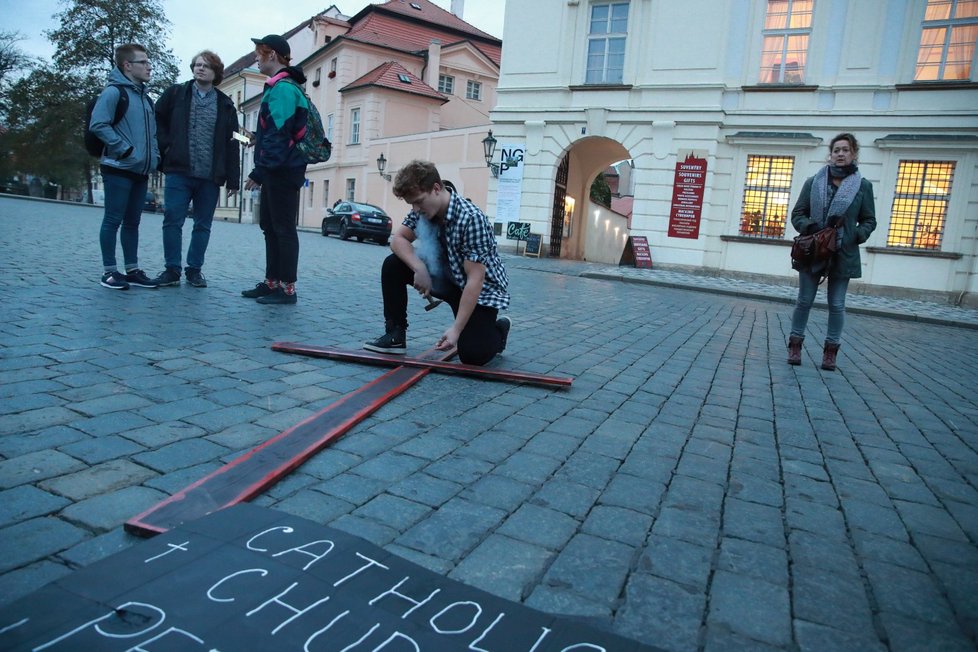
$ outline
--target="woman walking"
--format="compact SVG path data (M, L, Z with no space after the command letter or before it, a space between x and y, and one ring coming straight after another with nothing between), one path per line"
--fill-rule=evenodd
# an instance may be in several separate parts
M849 280L861 277L861 262L858 246L867 240L876 227L872 184L862 177L856 165L859 148L856 138L851 133L841 133L829 143L829 163L805 182L791 215L792 226L801 234L812 234L828 226L836 226L838 248L833 258L799 269L799 291L793 315L788 345L788 364L801 365L801 350L809 315L821 278L827 276L827 296L829 315L821 368L832 371L836 369L836 360L845 318L845 301Z

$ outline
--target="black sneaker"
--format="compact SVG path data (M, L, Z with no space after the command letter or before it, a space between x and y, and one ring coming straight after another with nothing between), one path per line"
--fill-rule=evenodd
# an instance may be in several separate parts
M155 288L159 287L155 280L151 279L140 269L135 269L126 272L126 281L131 285L147 288Z
M295 293L289 294L281 287L275 289L270 293L264 296L257 298L255 302L262 304L273 304L277 305L284 304L297 304L297 294Z
M508 317L504 317L497 319L496 326L499 330L501 334L501 341L498 353L502 353L505 349L507 345L508 335L512 325L512 320Z
M246 298L250 298L255 299L266 296L273 293L276 289L270 288L266 282L259 282L253 289L242 291L241 295Z
M393 327L380 337L364 343L363 349L380 353L403 355L406 353L406 330L402 327Z
M178 286L180 282L180 273L172 268L167 268L157 276L154 280L158 287Z
M106 273L101 277L100 284L104 287L117 290L128 290L130 286L126 279L126 275L116 271Z
M195 288L203 288L207 287L207 282L200 270L195 268L185 268L186 283Z

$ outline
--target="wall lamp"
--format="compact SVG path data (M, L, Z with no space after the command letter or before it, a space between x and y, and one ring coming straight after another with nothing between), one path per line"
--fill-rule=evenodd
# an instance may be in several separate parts
M500 171L500 165L493 163L494 154L497 144L497 140L493 137L491 129L486 137L482 142L484 149L485 162L490 169L494 178L498 178Z
M377 160L377 167L381 177L385 179L385 181L391 181L391 175L384 173L387 165L387 160L382 152Z

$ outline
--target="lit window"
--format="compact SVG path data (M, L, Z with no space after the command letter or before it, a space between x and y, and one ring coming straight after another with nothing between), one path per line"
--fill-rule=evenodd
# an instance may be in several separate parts
M629 4L623 3L597 4L591 6L585 84L621 84L623 80L625 49L628 21Z
M467 81L466 94L466 99L480 101L482 97L481 91L482 83L470 80Z
M454 90L454 77L446 75L439 75L438 86L438 91L445 95L451 95Z
M789 204L794 161L793 157L750 155L748 156L739 234L747 236L782 238L785 232L786 218L790 209Z
M346 199L349 201L355 201L355 196L356 180L353 178L347 178L346 181Z
M772 84L800 84L804 82L808 46L811 33L814 0L768 0L761 55L760 82Z
M329 205L329 181L324 179L323 184L323 207L328 209Z
M886 246L933 250L940 250L955 167L955 162L919 161L900 161Z
M351 110L350 144L360 144L360 108L356 108Z
M970 80L978 40L978 3L974 0L928 0L923 23L920 44L914 78L914 81Z

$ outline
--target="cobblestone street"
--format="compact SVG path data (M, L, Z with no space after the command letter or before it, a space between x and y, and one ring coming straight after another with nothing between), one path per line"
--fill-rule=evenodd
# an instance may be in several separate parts
M755 287L747 297L667 287L601 266L504 256L511 282L513 329L499 367L574 377L572 389L554 390L431 373L253 502L353 533L438 573L541 610L580 618L591 624L668 650L975 650L978 637L978 311L933 305L932 322L884 316L901 306L868 298L848 315L837 373L818 369L827 313L813 309L801 367L784 363L791 306ZM209 286L109 291L98 284L100 208L1 197L0 202L0 303L0 606L141 540L122 531L125 521L382 374L382 368L274 353L272 342L289 341L354 349L383 330L379 277L385 247L301 232L297 306L262 306L239 295L262 277L264 249L258 226L215 222L204 270ZM427 313L412 293L407 350L416 354L430 347L451 320L447 305ZM161 215L145 214L140 233L140 265L152 277L162 270ZM907 308L927 318L927 303Z

